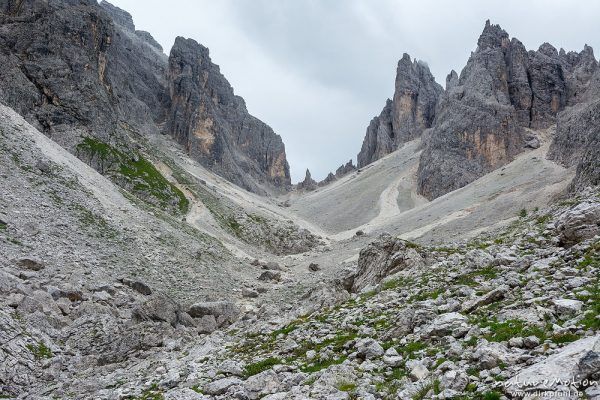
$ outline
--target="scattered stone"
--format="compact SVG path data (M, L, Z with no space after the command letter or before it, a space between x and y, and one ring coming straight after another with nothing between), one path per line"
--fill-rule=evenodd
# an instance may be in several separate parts
M281 272L277 271L274 271L268 270L264 272L258 277L258 280L267 282L268 281L274 281L279 282L281 279Z

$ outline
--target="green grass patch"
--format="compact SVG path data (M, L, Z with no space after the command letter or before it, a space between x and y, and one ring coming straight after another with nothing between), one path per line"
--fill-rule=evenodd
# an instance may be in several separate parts
M298 328L298 326L294 324L291 324L287 326L280 329L276 330L271 333L271 337L276 338L280 335L283 334L283 335L287 335L293 331Z
M247 378L258 374L271 368L276 365L284 363L278 358L271 357L266 359L252 364L248 364L245 369L245 377Z
M398 353L403 355L406 358L410 359L414 357L415 353L426 349L428 345L423 342L418 341L414 342L410 342L404 345L398 346L396 349Z
M45 343L40 341L37 345L34 345L30 344L26 346L29 351L34 355L36 359L49 359L53 357L53 355L51 349L46 346Z
M507 341L514 337L521 337L536 336L543 342L546 338L545 331L541 328L533 326L527 326L524 321L515 319L502 322L501 323L494 319L490 320L486 320L479 323L481 328L489 328L492 332L483 336L483 337L489 341L494 342L498 342Z
M354 383L344 381L339 383L338 382L337 389L344 392L352 392L356 389L357 385Z
M78 154L98 166L101 173L108 176L141 199L162 209L169 210L175 209L182 214L188 211L189 201L181 191L167 180L154 166L139 153L127 154L106 143L86 136L77 147Z
M345 355L337 358L333 358L328 360L317 361L311 364L301 367L300 370L305 373L314 373L333 365L337 365L342 364L346 359Z

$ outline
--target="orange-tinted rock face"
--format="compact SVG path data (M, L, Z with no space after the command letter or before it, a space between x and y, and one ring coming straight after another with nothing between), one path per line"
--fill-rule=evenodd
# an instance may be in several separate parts
M168 112L166 131L185 146L191 156L207 167L229 180L253 192L264 193L281 190L286 190L291 186L289 168L282 140L270 127L248 114L243 99L234 95L233 89L210 59L208 49L189 39L177 38L169 59L168 77L171 106Z
M409 54L405 54L398 64L394 97L386 105L380 116L372 120L363 143L362 149L358 156L358 167L362 167L381 158L395 150L404 143L420 136L424 130L430 127L434 119L437 101L443 90L441 86L436 83L426 64L419 61L412 61Z
M440 98L433 125L421 157L418 174L418 190L420 194L432 199L464 186L491 171L508 163L531 142L523 128L545 128L555 123L557 116L570 103L581 101L583 88L588 86L594 72L599 69L590 47L586 47L581 53L571 53L559 52L549 44L543 44L536 52L527 52L522 43L515 39L509 40L508 34L496 25L491 25L488 21L478 42L478 46L460 75L452 74L447 78L447 90Z

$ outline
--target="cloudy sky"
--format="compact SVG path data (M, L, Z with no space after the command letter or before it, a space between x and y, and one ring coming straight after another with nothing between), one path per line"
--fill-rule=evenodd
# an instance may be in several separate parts
M369 121L381 111L386 99L393 95L396 64L404 52L427 63L440 84L444 85L446 74L453 69L460 71L473 51L486 19L501 25L512 36L519 38L528 49L536 49L545 41L568 50L581 50L586 42L600 52L600 2L563 0L456 0L452 1L348 0L169 0L113 0L112 3L131 12L138 29L150 31L168 53L176 36L191 37L209 48L212 59L231 83L237 94L245 98L250 112L268 124L283 137L294 182L301 180L307 167L318 180L358 153Z

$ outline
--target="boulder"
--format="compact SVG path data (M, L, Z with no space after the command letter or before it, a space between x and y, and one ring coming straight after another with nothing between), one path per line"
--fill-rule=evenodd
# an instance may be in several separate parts
M593 202L587 201L573 207L566 211L560 216L555 225L558 232L561 244L568 246L578 243L584 240L592 238L600 234L600 202Z
M595 336L581 339L568 345L555 354L551 355L546 359L523 370L506 382L505 391L508 395L514 396L518 394L522 397L526 393L552 392L559 394L570 392L575 393L579 388L568 384L588 379L600 371L600 336Z
M149 299L134 308L132 312L132 317L134 321L139 322L147 321L164 322L169 324L174 327L180 324L184 326L194 326L194 322L187 313L184 312L179 304L163 294L155 294Z
M240 312L239 308L234 303L226 301L218 301L216 302L210 302L196 303L189 308L188 313L192 318L202 318L206 316L212 316L215 318L217 326L220 327L231 324L236 321L239 316Z
M378 342L373 339L369 338L359 340L356 344L356 349L359 357L367 360L372 359L378 358L384 355L384 350L382 346Z
M451 312L439 316L428 325L424 327L421 333L422 337L430 338L435 337L442 337L450 335L464 335L468 331L469 327L467 318L461 314L456 312Z
M416 249L407 246L406 242L400 239L395 238L385 232L377 238L377 240L371 243L360 251L357 269L352 288L352 291L357 292L368 286L377 284L384 278L390 275L405 269L424 266L424 260Z
M258 280L263 281L275 281L277 282L281 280L281 272L277 271L268 270L264 272L258 277Z
M144 283L140 281L134 280L127 278L123 278L119 280L119 281L127 286L128 286L139 293L147 296L152 294L152 291L150 287Z
M45 266L44 262L37 258L20 258L17 262L18 265L24 268L34 271L38 271L42 270Z

